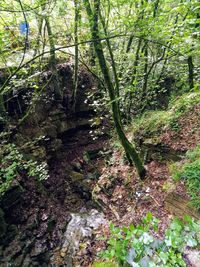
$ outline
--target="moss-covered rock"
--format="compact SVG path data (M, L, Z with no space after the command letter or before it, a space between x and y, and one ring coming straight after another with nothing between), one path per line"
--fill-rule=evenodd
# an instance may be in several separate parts
M74 171L73 171L71 172L70 173L70 177L72 181L73 182L77 182L85 180L84 179L84 175L82 173Z
M142 116L136 119L134 123L134 128L133 130L135 134L134 135L141 135L146 138L151 138L156 135L160 134L162 132L167 128L165 127L169 127L173 128L176 123L181 116L187 113L190 109L192 107L200 103L200 92L195 92L187 94L181 96L170 103L169 108L168 110L163 110L149 111L145 112Z
M141 157L147 162L153 160L179 160L181 157L187 150L189 146L187 144L187 138L185 132L190 131L190 136L188 134L188 139L191 136L199 136L199 128L197 123L198 119L198 115L197 114L199 110L200 96L200 92L194 92L181 96L170 103L168 110L163 110L149 111L145 112L142 116L136 119L132 130L133 134L133 140L141 154ZM192 118L187 122L187 117ZM195 138L196 142L198 142L198 138Z

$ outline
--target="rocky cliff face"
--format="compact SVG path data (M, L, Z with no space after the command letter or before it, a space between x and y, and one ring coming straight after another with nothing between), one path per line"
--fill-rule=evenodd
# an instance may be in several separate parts
M71 218L71 213L77 213L84 207L89 210L94 207L91 201L91 193L95 179L99 178L95 168L96 158L105 141L105 136L102 134L96 142L92 139L89 133L91 129L91 121L96 115L90 105L85 101L88 93L94 90L94 82L91 76L83 69L80 73L76 104L74 108L72 98L72 69L71 65L66 63L58 66L59 79L62 86L63 96L63 101L54 101L53 90L50 83L44 90L40 90L37 96L32 93L33 107L27 108L22 96L28 94L25 89L17 96L20 101L21 110L26 110L26 118L23 113L19 115L19 103L16 105L16 98L7 104L8 113L12 116L13 120L17 117L22 119L18 126L14 125L15 133L12 137L14 142L18 145L25 154L39 162L44 160L47 161L49 170L49 177L46 181L41 183L25 175L20 175L18 179L13 182L13 184L0 200L0 217L1 221L0 226L0 265L3 266L23 267L28 266L69 266L62 253L62 243L67 243L63 239L63 235ZM48 81L51 75L51 72L45 72L39 79L40 87Z

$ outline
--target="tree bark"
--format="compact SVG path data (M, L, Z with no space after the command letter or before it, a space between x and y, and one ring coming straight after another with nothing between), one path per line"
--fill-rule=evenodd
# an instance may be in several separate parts
M40 46L40 40L42 33L43 18L42 17L38 19L38 32L36 40L36 45L34 51L33 57L35 57L37 54L39 50Z
M0 117L5 118L7 118L7 115L5 107L3 94L0 94Z
M49 17L46 16L45 18L46 28L47 26L47 31L49 39L50 51L50 64L52 72L53 78L52 78L54 89L55 95L55 99L58 100L62 100L62 94L59 80L56 65L57 61L56 63L55 46L54 39L50 24Z
M140 56L140 51L142 42L142 38L139 38L137 47L136 52L135 58L133 66L133 72L131 82L130 84L134 89L136 84L135 85L137 74L137 70L139 62ZM127 112L126 116L129 122L131 119L130 115L131 111L131 105L132 107L134 93L132 89L132 91L126 94L128 95L125 96L125 100L127 98L129 99L127 111Z
M100 0L94 0L94 14L91 8L89 0L84 0L84 2L90 23L90 28L92 36L94 40L94 46L95 50L104 79L108 90L111 103L113 117L117 133L120 141L124 149L128 159L131 164L134 163L138 172L139 175L142 180L145 179L146 174L146 170L139 156L134 147L129 141L126 136L123 130L120 119L120 113L118 105L116 100L115 89L111 79L109 70L107 66L102 46L101 42L99 38L98 20L99 14Z
M188 74L189 88L192 89L194 88L194 68L192 56L191 55L187 57L189 58L187 60L188 66Z
M102 24L104 32L106 37L106 41L107 45L111 60L111 64L112 68L115 81L115 89L117 97L119 98L119 80L118 78L116 66L113 53L110 42L109 38L108 37L107 39L108 35L105 22L101 14L101 12L99 12L100 20ZM118 98L117 103L119 100Z
M78 30L79 12L79 0L74 0L75 15L74 20L74 31L75 49L75 58L74 67L73 84L73 101L74 111L75 109L76 103L76 99L78 83L78 63L79 58L78 43Z

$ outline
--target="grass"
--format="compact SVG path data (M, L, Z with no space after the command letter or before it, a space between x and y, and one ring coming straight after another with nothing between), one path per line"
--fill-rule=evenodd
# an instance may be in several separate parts
M105 262L98 262L94 263L91 267L119 267L117 263L113 262L107 262L109 261Z
M159 133L163 131L165 127L170 127L174 130L176 130L178 126L177 123L179 118L184 114L188 112L191 107L196 105L196 104L200 103L200 92L193 92L191 93L182 95L181 97L177 98L170 103L169 108L168 110L164 110L148 111L144 113L141 117L137 118L134 122L133 130L136 134L138 131L146 136L151 136L156 133Z
M190 194L191 200L190 202L192 206L193 206L198 210L200 210L200 145L198 145L195 149L186 153L186 160L182 163L176 163L171 165L171 170L173 177L176 181L181 179L185 181L187 188L188 193Z

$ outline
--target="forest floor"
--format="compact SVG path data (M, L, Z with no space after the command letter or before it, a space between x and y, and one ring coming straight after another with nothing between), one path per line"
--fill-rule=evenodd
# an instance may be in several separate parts
M6 232L6 236L0 247L0 266L6 267L9 261L10 266L17 267L25 266L88 267L98 258L98 252L105 248L105 241L99 240L100 237L109 236L109 221L118 226L126 226L132 224L138 224L149 211L160 221L157 237L161 239L173 216L166 207L165 200L169 193L174 191L185 199L190 199L183 181L175 182L172 178L170 167L172 160L166 157L147 159L145 164L148 171L147 178L144 182L140 181L134 167L129 166L122 149L115 134L110 141L107 135L110 131L110 123L106 121L104 125L96 125L99 130L102 126L106 126L99 139L94 139L91 133L90 121L92 116L96 120L96 114L82 113L82 119L78 113L71 122L71 129L63 107L57 107L53 106L50 112L37 126L30 121L27 127L22 128L22 141L27 135L44 134L43 130L47 128L47 135L52 135L52 140L45 140L46 158L48 162L50 176L40 187L34 179L21 178L20 182L26 191L20 195L20 201L6 210L6 217L10 230ZM189 110L180 117L176 123L176 129L165 127L160 131L154 134L152 139L160 139L158 150L162 153L163 146L168 147L169 151L182 157L187 150L192 149L200 143L200 104L192 104ZM87 213L94 209L103 214L105 219L103 225L93 231L92 236L78 241L80 248L74 258L74 265L68 265L66 254L62 251L66 230L74 215L79 215L83 208ZM133 140L133 131L131 126L127 132L129 139ZM67 69L64 78L66 88L70 83L69 76L66 80L66 74L70 74ZM36 153L42 152L44 144L35 148ZM67 126L63 132L56 132L56 137L53 130L57 131L62 126ZM86 76L84 85L81 89L88 86L88 77ZM57 142L61 145L55 150ZM40 112L44 113L43 104ZM141 137L140 132L136 136ZM16 233L13 233L13 226ZM188 264L187 267L194 267ZM28 261L31 265L26 265Z
M177 193L182 196L189 199L183 182L180 182L175 186L173 181L170 175L167 163L153 161L146 165L149 174L147 179L144 183L139 180L134 168L129 166L121 161L122 156L120 152L118 151L113 154L113 162L116 162L111 166L103 166L102 162L99 162L99 170L103 173L98 183L95 188L96 192L96 200L103 208L103 212L108 223L103 225L95 232L92 240L88 243L86 248L79 252L76 258L76 267L81 266L88 266L93 260L98 258L97 255L101 250L105 248L105 242L98 239L103 236L108 237L109 235L109 222L112 222L115 226L119 226L121 227L140 223L142 218L144 218L147 213L150 212L159 220L159 229L156 237L162 238L163 235L170 222L173 217L165 207L165 197L169 194L169 190L164 189L171 187L171 192L176 188Z
M102 208L107 224L102 225L99 229L95 231L91 241L86 240L86 245L76 254L75 263L76 267L82 266L83 267L89 266L94 260L98 260L98 253L105 248L105 242L98 238L109 236L109 222L111 222L116 226L121 227L140 223L147 213L150 212L159 220L159 226L157 234L157 238L162 238L166 229L173 217L166 206L165 199L170 192L174 192L185 199L189 200L189 196L185 185L183 181L174 182L170 170L171 161L165 160L153 160L147 163L146 167L148 171L148 177L144 182L140 181L134 167L129 166L124 159L124 155L121 149L113 148L113 153L108 162L103 159L97 159L96 167L101 175L93 190L93 198ZM186 151L195 147L200 141L200 105L196 105L191 108L187 114L179 118L178 122L180 129L178 132L168 128L160 136L163 143L176 151ZM106 146L110 149L109 141ZM187 263L187 266L192 267L193 265Z

